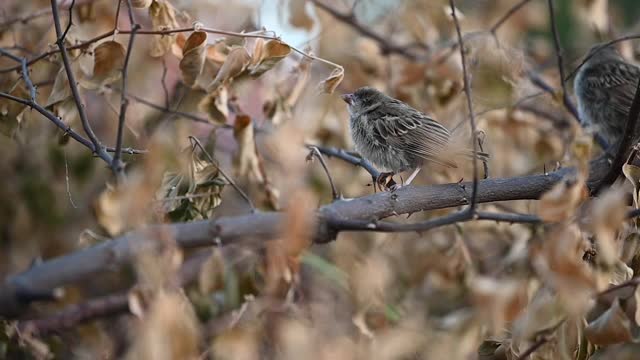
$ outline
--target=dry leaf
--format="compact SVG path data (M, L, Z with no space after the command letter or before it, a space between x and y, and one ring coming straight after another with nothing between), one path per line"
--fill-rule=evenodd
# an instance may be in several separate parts
M226 87L221 87L216 92L208 94L202 99L198 105L199 110L207 114L210 121L215 124L226 124L229 116L228 97L228 92Z
M126 51L123 45L115 41L106 41L97 46L94 51L94 66L92 78L85 79L81 78L80 83L84 88L91 89L97 89L105 85L111 84L121 78L124 65Z
M538 210L538 214L543 221L548 222L559 222L568 220L572 217L577 207L587 196L587 190L583 177L576 178L566 178L554 185L552 189L547 192L540 198Z
M155 359L159 360L182 359L199 359L200 352L198 345L200 341L200 336L197 318L190 302L183 296L177 293L171 293L160 291L150 305L135 334L134 340L127 355L126 359Z
M324 80L319 84L322 89L325 93L332 94L337 87L342 81L344 77L344 68L340 67L334 69L329 76L329 77Z
M94 205L94 209L97 221L106 231L111 237L116 236L124 232L127 227L126 215L124 213L123 208L124 196L123 191L117 189L109 185L107 185L106 189L99 195Z
M193 87L197 78L202 72L205 60L205 49L207 38L207 33L200 31L196 31L191 34L187 40L183 48L183 57L179 64L183 79L186 85Z
M230 52L226 58L225 61L213 80L207 87L207 92L210 93L216 92L220 86L229 82L239 75L243 73L251 61L251 57L244 47L235 47Z
M154 0L149 9L149 14L152 24L153 31L160 31L178 28L178 23L175 14L175 10L171 4L166 0ZM169 51L170 51L175 40L175 35L170 34L168 35L153 35L150 53L151 57L160 57Z
M620 187L608 190L601 196L594 201L591 221L590 223L594 233L598 252L598 263L608 268L614 265L618 261L619 247L616 243L618 230L626 219L627 207L625 203L625 193Z
M631 322L620 305L619 299L616 298L610 308L588 325L585 329L585 334L587 338L592 344L601 346L619 343L628 342L633 339L631 332Z
M249 70L249 74L254 77L258 77L268 70L272 68L281 60L291 53L291 48L286 44L278 40L269 40L265 43L263 39L258 39L256 43L253 56L252 55L251 63L248 68Z
M253 123L250 117L246 115L238 115L234 124L234 136L238 144L238 151L234 157L235 177L241 179L251 176L259 182L264 182L259 166L259 161L255 144Z

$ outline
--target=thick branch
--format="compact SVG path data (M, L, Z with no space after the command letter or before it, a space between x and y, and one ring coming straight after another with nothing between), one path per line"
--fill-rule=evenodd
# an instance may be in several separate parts
M117 268L132 261L138 251L158 243L153 240L161 236L172 236L181 247L222 245L243 240L262 242L279 236L283 214L278 212L270 212L231 217L223 217L213 220L152 226L126 234L120 237L80 251L48 260L21 273L8 277L0 288L0 315L8 316L18 314L25 304L19 300L20 293L43 292L84 280L108 269ZM315 241L321 243L333 240L340 231L347 230L335 225L336 220L365 220L372 221L395 215L467 205L471 196L471 182L407 187L394 192L384 192L348 200L338 200L319 209L316 220L317 226ZM538 198L566 175L573 172L573 168L564 168L553 173L500 179L486 179L478 182L477 203ZM590 182L601 180L607 165L599 163L593 166Z

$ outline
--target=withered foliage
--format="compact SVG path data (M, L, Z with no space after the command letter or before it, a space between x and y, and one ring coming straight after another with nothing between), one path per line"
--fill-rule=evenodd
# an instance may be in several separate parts
M589 191L592 160L603 152L564 106L559 79L546 1L457 1L455 5L462 32L472 92L465 95L462 64L449 0L385 1L282 0L264 1L91 0L55 1L75 84L70 83L57 42L50 2L3 0L0 15L0 173L4 182L0 192L0 272L4 279L66 253L77 257L145 228L145 241L114 247L107 256L114 264L89 275L70 274L72 281L47 294L24 293L19 311L1 309L0 358L257 359L636 359L640 350L640 230L628 211L640 208L640 167L629 158L620 181L594 198ZM371 174L350 162L309 156L308 144L352 150L346 107L338 95L366 85L375 87L429 114L449 128L469 131L466 95L471 97L484 151L490 153L490 178L525 176L570 167L575 169L538 198L478 203L478 211L536 215L537 223L470 221L421 232L342 232L334 243L316 244L319 207L334 201L344 202L373 193ZM628 20L638 16L636 1L557 1L556 6L567 73L594 42L639 28ZM277 211L281 218L275 239L264 239L261 230L242 226L223 241L219 224L207 220L269 216ZM413 184L455 183L473 178L470 163L453 169L430 165ZM205 229L211 237L206 249L181 248L175 234ZM125 167L122 173L93 147L91 132L112 152L121 150ZM385 219L408 224L448 214L453 208ZM638 50L632 42L621 42L618 49L631 62ZM124 148L116 150L118 122L124 126ZM342 198L333 200L328 176ZM80 106L87 112L89 125L81 121ZM335 212L347 222L358 215ZM61 262L60 273L71 271Z

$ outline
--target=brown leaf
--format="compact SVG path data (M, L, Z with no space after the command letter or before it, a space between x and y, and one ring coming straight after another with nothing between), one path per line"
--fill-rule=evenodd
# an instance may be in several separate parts
M183 79L188 86L192 86L196 83L196 79L202 72L205 60L205 49L207 38L207 32L197 31L191 34L187 40L183 48L183 57L179 64Z
M620 305L619 299L616 298L610 308L588 325L585 329L585 334L588 340L595 345L600 345L602 346L631 341L633 338L631 332L631 322L623 310Z
M216 91L205 96L198 105L198 109L203 112L207 113L209 120L215 124L226 124L229 116L228 99L228 92L226 87L221 87Z
M95 214L98 222L106 231L111 236L115 236L124 232L127 228L127 224L122 206L124 201L123 196L123 192L111 186L108 186L98 197L94 205Z
M110 84L121 78L122 73L122 69L124 65L126 50L121 44L115 41L108 41L102 43L95 48L94 53L94 68L92 77L83 81L81 79L80 84L87 89L96 89L102 86Z
M238 178L244 178L248 176L251 176L259 182L263 182L263 178L259 166L259 161L255 144L253 123L250 117L246 115L238 115L234 124L234 136L238 144L238 151L234 157L235 176Z
M228 83L238 76L243 73L251 61L251 57L244 47L237 47L232 49L226 58L225 61L212 82L208 85L207 90L208 93L214 93L221 85Z
M342 81L344 77L344 68L340 67L334 69L329 76L329 77L324 80L319 84L323 91L329 94L333 93L336 88Z
M587 196L587 192L585 182L582 177L576 178L567 178L559 182L550 190L543 195L539 201L538 214L543 221L550 222L559 222L567 220L572 217L577 207Z
M178 27L178 23L176 19L174 7L166 0L154 0L149 8L149 14L152 24L153 31L161 31L170 29L174 29ZM160 57L170 50L175 40L175 35L171 34L167 35L153 35L150 53L151 57Z
M254 77L258 77L268 70L272 68L281 60L291 53L291 48L286 44L277 40L269 40L265 43L263 39L258 39L255 46L254 53L249 66L249 74Z
M71 90L69 86L67 75L64 67L61 67L57 74L53 85L47 101L45 107L50 107L63 101L70 98L72 95Z

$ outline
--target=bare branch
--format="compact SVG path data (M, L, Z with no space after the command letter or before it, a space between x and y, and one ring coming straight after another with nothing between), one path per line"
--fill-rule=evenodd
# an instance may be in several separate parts
M121 105L120 109L116 141L116 149L114 157L113 156L112 166L118 177L122 178L124 175L124 164L121 160L121 152L122 148L124 124L126 120L126 113L129 103L127 96L127 88L128 68L136 33L141 27L135 20L133 13L133 9L131 4L131 0L126 0L130 23L132 28L127 47L122 73ZM120 8L120 0L118 3L118 13Z
M87 114L79 92L76 80L72 70L68 53L64 45L64 37L65 37L70 25L67 28L64 33L61 28L60 19L56 0L51 0L51 4L52 12L57 38L56 42L60 51L70 87L80 118L84 130L93 145L93 149L95 153L109 164L113 164L112 157L106 150L93 131L89 122ZM69 10L71 13L75 0L73 0L72 5ZM68 23L71 24L71 18Z
M238 193L248 204L250 207L252 212L255 212L256 210L255 206L247 194L236 184L234 180L230 177L220 168L215 160L206 150L201 143L197 138L193 136L189 136L189 140L191 141L194 148L197 147L202 151L210 162L212 164L217 168L220 173L227 181Z
M308 161L312 160L314 156L318 159L322 166L330 184L332 192L332 196L333 200L339 199L339 195L334 184L332 177L321 153L318 147L312 146L306 146L311 150L307 158Z

